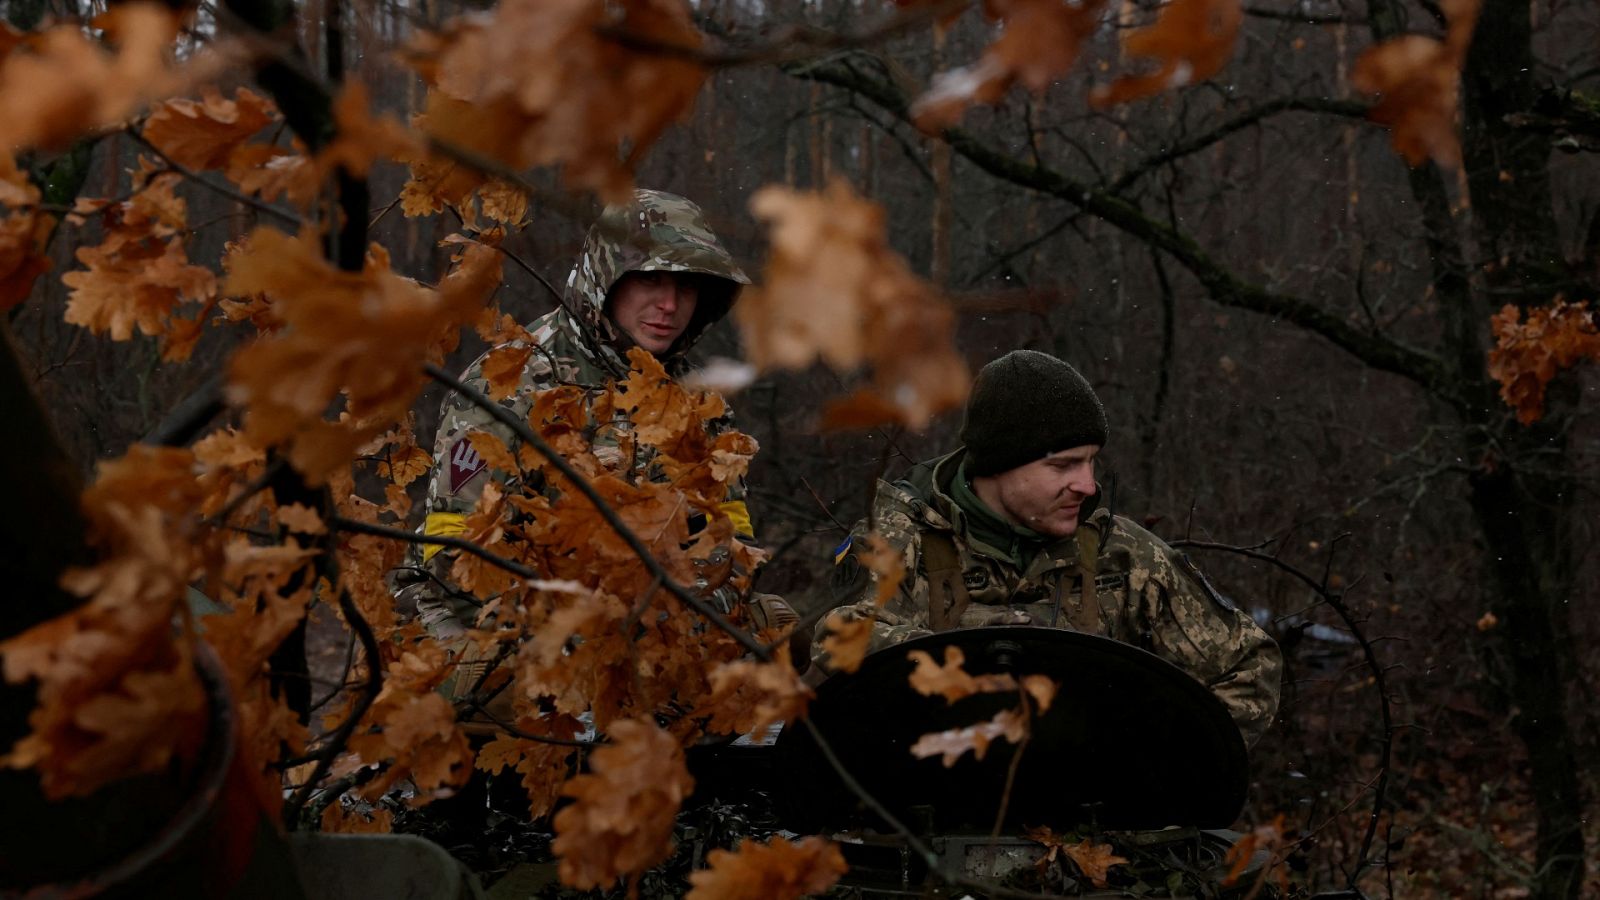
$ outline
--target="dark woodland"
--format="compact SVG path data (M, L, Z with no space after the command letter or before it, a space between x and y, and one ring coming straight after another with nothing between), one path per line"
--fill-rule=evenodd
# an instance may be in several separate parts
M1240 830L1285 817L1290 875L1307 892L1358 889L1369 896L1570 899L1600 895L1600 719L1594 712L1600 677L1599 432L1592 365L1557 373L1537 422L1521 423L1490 372L1491 317L1505 308L1594 299L1600 280L1600 6L1569 0L1484 0L1460 77L1460 165L1406 164L1349 74L1364 49L1402 33L1443 34L1446 15L1434 0L1248 0L1232 60L1217 76L1119 107L1093 109L1088 93L1125 65L1118 35L1153 18L1157 4L1120 0L1070 73L1039 95L1017 88L937 136L916 129L908 105L934 73L979 56L994 30L975 9L948 25L867 33L897 7L874 0L696 0L693 22L720 46L755 49L714 69L691 113L643 156L636 183L692 197L753 275L765 243L748 201L766 183L816 189L839 179L884 208L890 244L956 308L958 349L973 370L1014 348L1042 349L1076 365L1104 398L1112 427L1100 474L1105 503L1190 553L1225 593L1269 628L1287 659L1283 708L1251 758L1252 782ZM241 331L211 328L188 363L164 364L155 339L113 343L63 321L64 284L88 228L62 227L48 249L54 266L5 322L19 372L49 421L33 422L15 392L6 396L8 482L30 481L51 428L78 479L207 402ZM832 550L867 512L876 481L956 446L959 410L925 430L824 431L819 410L854 382L821 367L767 374L730 399L739 426L761 444L747 477L756 532L773 557L754 581L805 613L829 604ZM471 3L333 1L299 9L298 34L311 68L364 81L378 110L415 111L424 88L392 50L408 33L471 9ZM558 203L533 202L528 224L509 235L500 307L525 323L548 311L570 267L598 203L539 170L525 177ZM388 247L395 271L431 285L446 274L451 214L410 219L391 206L407 171L385 163L369 176L369 239ZM128 192L141 141L115 131L49 158L65 194L112 197ZM265 214L195 178L178 188L189 204L189 259L213 262ZM13 26L91 13L76 0L5 2ZM444 388L430 384L413 408L419 445L430 448ZM698 347L701 357L741 357L738 332L725 323ZM442 368L459 372L487 347L471 331ZM311 627L312 667L346 654ZM249 14L251 3L200 6L203 23Z

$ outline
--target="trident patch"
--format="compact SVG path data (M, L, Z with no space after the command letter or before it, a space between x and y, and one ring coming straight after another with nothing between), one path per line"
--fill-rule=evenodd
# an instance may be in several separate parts
M449 489L452 494L456 493L476 475L487 467L486 463L473 447L467 437L463 436L454 443L449 454Z

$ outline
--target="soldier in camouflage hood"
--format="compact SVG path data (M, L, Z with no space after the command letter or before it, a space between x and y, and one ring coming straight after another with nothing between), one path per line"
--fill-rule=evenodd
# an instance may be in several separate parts
M1228 709L1248 745L1255 743L1272 719L1279 703L1281 655L1274 641L1249 617L1216 591L1189 559L1140 526L1098 506L1093 459L1108 437L1104 410L1087 381L1063 361L1032 351L1016 351L985 366L975 383L962 432L963 449L915 467L900 482L880 483L873 510L878 532L903 559L905 579L882 607L875 604L876 578L861 561L868 525L862 521L835 555L835 597L845 603L818 624L815 661L823 673L830 671L821 643L832 623L864 618L873 620L872 650L935 631L991 625L1030 625L1073 629L1135 645L1172 662L1209 687Z
M675 378L687 370L686 354L707 329L725 315L748 279L710 229L699 206L677 195L640 189L630 205L607 207L590 230L566 285L561 307L537 320L529 329L536 344L513 395L502 403L521 418L526 416L538 391L573 383L597 392L629 371L626 354L635 345L650 351ZM462 395L452 394L444 400L434 450L436 464L428 491L425 535L459 535L485 484L492 480L517 491L516 476L489 468L467 439L472 431L489 431L515 451L518 441L506 427ZM441 640L457 644L474 622L480 601L455 590L449 578L453 552L424 544L395 575L403 607L413 605L427 630ZM741 489L721 505L741 539L754 537ZM466 384L487 393L482 356L461 377ZM627 465L615 447L595 446L596 456L607 465ZM762 625L793 616L786 607L755 610ZM726 612L734 597L714 596ZM725 419L707 425L713 432L729 426ZM641 456L632 463L644 468L649 462Z

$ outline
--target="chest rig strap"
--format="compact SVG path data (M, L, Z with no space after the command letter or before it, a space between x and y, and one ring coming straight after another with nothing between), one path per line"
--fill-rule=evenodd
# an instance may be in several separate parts
M964 581L960 556L953 540L947 532L928 531L921 534L921 547L928 580L929 626L935 632L958 628L961 617L969 602L969 597Z
M1101 626L1101 615L1096 582L1101 535L1100 530L1093 524L1086 522L1076 532L1079 560L1081 601L1072 617L1073 628L1082 633L1099 634Z

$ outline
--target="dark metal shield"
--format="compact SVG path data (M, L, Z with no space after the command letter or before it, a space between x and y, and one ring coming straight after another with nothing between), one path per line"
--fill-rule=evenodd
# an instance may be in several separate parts
M1121 831L1178 825L1214 828L1229 825L1242 809L1248 780L1247 749L1225 708L1206 687L1180 669L1144 650L1097 636L1037 627L993 627L935 633L873 653L853 675L837 675L820 684L808 716L849 772L907 824L922 831L989 830L998 819L1012 762L1016 764L1002 825L1006 831L1045 823L1059 830L1084 823ZM963 650L968 673L1043 674L1060 684L1049 710L1037 719L1022 751L1004 739L992 742L981 762L968 753L947 769L938 757L918 760L909 750L923 734L976 724L1021 701L1015 692L975 695L949 704L941 696L923 697L909 687L910 650L924 650L940 663L951 644ZM778 738L776 797L798 830L884 827L840 781L804 723L790 723Z

